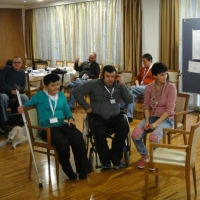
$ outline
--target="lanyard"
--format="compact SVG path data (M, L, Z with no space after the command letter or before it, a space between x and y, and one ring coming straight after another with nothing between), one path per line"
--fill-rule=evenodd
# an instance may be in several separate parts
M54 115L57 104L58 95L56 95L54 101L55 99L55 104L53 109L53 107L50 96L48 94L49 98L49 104L54 118Z
M107 93L110 93L111 97L112 100L112 97L115 87L113 87L111 93L108 88L104 85L105 89L109 92Z
M144 69L144 77L143 76L142 83L146 77L150 69L152 68L152 65L148 68L147 72L146 72L146 68ZM146 72L146 73L145 73Z

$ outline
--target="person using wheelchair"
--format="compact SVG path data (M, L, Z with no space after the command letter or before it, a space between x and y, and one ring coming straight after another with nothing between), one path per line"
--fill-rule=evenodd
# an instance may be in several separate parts
M79 86L74 89L73 94L76 100L83 109L93 117L93 129L95 137L96 144L98 151L99 157L102 164L102 168L106 168L107 169L111 168L111 161L114 168L118 169L123 167L121 161L123 154L123 149L126 137L129 130L129 125L127 121L121 113L119 105L122 98L126 103L132 103L132 96L123 81L123 78L121 74L117 74L115 67L110 65L108 65L103 68L102 76L103 74L103 78L94 80L85 83ZM107 126L111 126L115 134L112 143L111 149L110 150L107 143L106 134ZM89 95L90 99L90 104L86 101L84 97L85 95Z

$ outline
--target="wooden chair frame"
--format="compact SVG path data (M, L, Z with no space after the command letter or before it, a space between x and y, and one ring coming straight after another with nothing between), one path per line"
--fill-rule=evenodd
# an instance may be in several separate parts
M200 128L199 115L197 121L195 125L191 126L191 130L189 131L180 130L176 129L163 129L163 144L154 143L150 143L149 155L149 159L146 161L145 166L145 199L147 200L148 198L148 192L149 172L149 168L155 168L156 172L150 173L156 176L156 188L158 185L158 175L167 176L177 177L180 178L184 178L186 182L187 198L189 200L191 199L190 182L190 170L192 170L195 195L197 195L196 176L195 164L196 154L196 149L198 136ZM190 136L189 137L189 141L187 145L176 145L166 144L166 133L170 133L177 133ZM170 173L163 171L160 172L161 169L166 170L180 171L184 172L184 177L179 174ZM181 158L177 158L177 159L182 159L177 161L176 165L173 160L177 160L172 156L176 155L174 156L180 155L178 154L182 155ZM161 151L163 152L164 156L170 158L170 160L166 160L162 158ZM170 152L174 152L173 155L170 155ZM177 150L177 151L172 151L174 150L172 149ZM184 150L184 153L183 151L179 151L180 150ZM155 147L157 149L154 151ZM180 152L179 154L177 153Z
M51 133L50 128L40 127L38 125L38 121L37 110L35 106L30 106L25 108L25 115L28 123L27 125L29 129L30 136L31 142L33 149L34 152L41 153L47 155L48 165L48 169L50 173L50 156L54 156L55 157L56 175L57 179L57 183L59 183L59 161L58 157L57 152L54 146L51 145ZM47 137L47 142L44 142L41 138L37 136L39 130L42 131L46 131ZM30 152L29 174L29 179L31 175L32 165L32 156ZM42 147L45 150L41 150ZM51 152L53 149L54 153ZM35 119L34 117L35 115Z

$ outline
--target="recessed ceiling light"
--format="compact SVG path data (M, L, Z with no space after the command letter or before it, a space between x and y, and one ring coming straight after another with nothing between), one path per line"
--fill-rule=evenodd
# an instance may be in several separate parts
M44 1L42 0L36 0L39 1Z
M26 1L23 2L26 3Z

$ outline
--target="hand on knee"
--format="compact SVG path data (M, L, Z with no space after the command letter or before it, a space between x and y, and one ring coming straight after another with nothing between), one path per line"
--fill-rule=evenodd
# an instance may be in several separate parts
M158 136L156 134L152 133L149 138L149 141L152 142L156 142L157 144L158 140Z
M144 131L143 127L136 127L133 131L131 135L131 136L133 140L137 140L141 135Z

